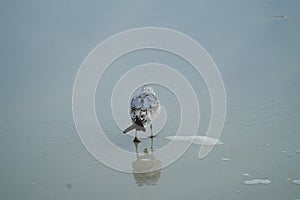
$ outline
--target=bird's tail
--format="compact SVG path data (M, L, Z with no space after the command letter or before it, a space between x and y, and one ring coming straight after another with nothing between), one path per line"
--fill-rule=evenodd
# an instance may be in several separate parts
M146 131L145 127L142 127L135 124L132 124L132 125L125 129L123 132L125 134L130 131L134 129L138 130L136 131L141 131L145 132Z

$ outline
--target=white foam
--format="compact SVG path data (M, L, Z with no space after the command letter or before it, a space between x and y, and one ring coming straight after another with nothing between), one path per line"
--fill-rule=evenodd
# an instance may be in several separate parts
M298 180L294 180L292 181L295 185L296 184L300 185L300 179Z
M218 139L205 136L167 136L166 139L177 142L188 142L199 145L207 145L205 146L220 145L224 143L222 142Z
M300 153L300 150L296 150L296 153Z
M244 184L249 185L264 184L269 184L272 182L268 179L253 179L251 180L247 180L243 182Z
M247 173L243 173L245 174L241 174L244 176L251 176Z

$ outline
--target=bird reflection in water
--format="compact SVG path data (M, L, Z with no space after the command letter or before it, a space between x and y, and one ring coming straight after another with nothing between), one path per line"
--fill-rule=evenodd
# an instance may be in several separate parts
M137 185L139 186L150 185L156 185L159 179L161 174L161 170L162 162L155 156L153 148L153 138L150 138L151 142L150 151L149 153L148 147L144 149L142 154L138 152L138 148L139 142L134 142L136 153L136 160L132 162L133 171L132 172Z

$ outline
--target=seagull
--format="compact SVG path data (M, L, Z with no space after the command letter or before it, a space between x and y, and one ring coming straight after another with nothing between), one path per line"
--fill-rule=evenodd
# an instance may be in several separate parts
M130 104L130 116L133 124L124 130L123 133L125 134L130 131L134 129L135 129L135 137L133 141L139 143L140 141L137 137L137 131L141 131L145 132L147 126L150 126L151 131L151 135L150 138L153 138L152 124L155 119L160 113L160 104L158 99L155 94L154 89L149 85L144 85L142 88L140 93L132 98Z

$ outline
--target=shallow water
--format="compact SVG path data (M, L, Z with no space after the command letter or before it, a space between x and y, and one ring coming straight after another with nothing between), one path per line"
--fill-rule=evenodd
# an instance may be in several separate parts
M300 27L299 1L193 1L189 3L176 3L172 1L135 2L131 4L123 2L105 2L63 1L40 2L31 1L2 3L0 21L1 61L0 86L1 90L0 147L0 199L131 199L300 199L299 185L292 182L300 178L299 130L300 112L300 81L299 77ZM86 150L78 137L72 117L72 89L76 73L85 56L99 43L113 34L132 28L144 26L157 26L171 28L187 34L202 44L215 61L223 77L227 96L227 114L225 126L220 139L224 144L214 148L211 154L203 160L198 159L199 146L193 144L182 157L170 166L152 174L136 175L119 172L106 167L93 158ZM110 108L110 97L114 84L122 74L132 67L142 63L155 62L168 64L189 78L197 94L201 110L201 119L198 134L203 135L207 129L210 115L210 106L208 92L203 81L188 64L175 56L161 51L145 50L129 54L117 60L107 71L97 89L96 98L97 115L99 120L112 142L127 150L135 152L135 146L131 137L123 135L112 119ZM154 86L161 102L168 110L168 120L163 130L153 141L153 148L159 148L168 143L165 137L174 135L178 128L180 113L178 102L172 93L162 86ZM151 140L142 138L142 142L138 147L138 152L142 156L146 147L151 155ZM267 185L244 185L244 180L267 179L272 182ZM153 157L138 157L143 161L151 160L159 166L159 160Z

